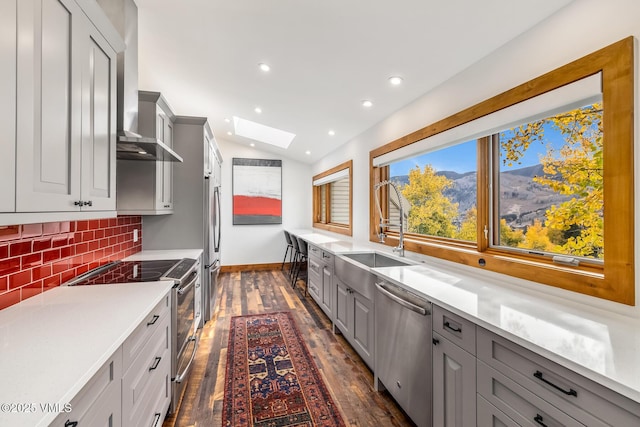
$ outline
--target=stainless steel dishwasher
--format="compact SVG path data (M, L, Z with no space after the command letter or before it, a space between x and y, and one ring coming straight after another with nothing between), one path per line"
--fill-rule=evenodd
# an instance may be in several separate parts
M432 329L431 302L394 284L378 279L376 283L377 290L375 300L375 329L376 333L375 348L375 374L374 382L377 389L386 389L418 427L430 427L432 423Z

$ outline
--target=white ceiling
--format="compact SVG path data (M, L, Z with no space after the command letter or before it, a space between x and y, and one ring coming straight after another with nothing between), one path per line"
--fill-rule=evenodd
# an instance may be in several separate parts
M233 130L233 121L225 123L224 118L241 117L297 134L287 150L255 142L257 148L307 163L314 162L491 52L564 6L572 0L182 0L135 0L139 9L139 89L161 91L177 115L207 116L216 137L247 145L254 141L226 133ZM393 75L404 77L404 84L393 88L386 79ZM266 74L257 68L260 62L268 63L272 70ZM363 99L373 100L374 106L366 110L360 105ZM262 115L254 112L256 105L262 108ZM329 129L335 130L335 136L328 136Z

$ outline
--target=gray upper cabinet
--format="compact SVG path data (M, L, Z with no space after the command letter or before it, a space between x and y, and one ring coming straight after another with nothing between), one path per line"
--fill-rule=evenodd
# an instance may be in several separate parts
M116 120L116 98L110 95L116 86L116 54L104 38L95 27L89 27L89 36L84 40L87 44L84 51L89 55L83 58L82 127L81 199L92 203L83 207L83 209L103 211L108 210L113 212L116 208L116 142L115 138Z
M118 160L117 185L118 189L117 202L117 211L122 214L161 215L173 213L173 186L174 162L170 161L128 160ZM170 148L173 148L174 124L176 117L166 100L160 92L138 91L138 133L145 137L156 138Z
M3 136L0 148L2 163L1 212L0 223L14 223L18 218L24 222L43 222L55 217L44 215L10 215L28 213L61 213L95 211L115 213L116 85L116 53L124 48L124 44L99 8L84 1L64 0L21 0L1 2L2 39L0 46L0 90L1 94L0 112L8 122L2 129ZM74 218L93 217L75 214ZM90 10L80 8L79 3Z
M17 7L18 0L0 1L0 58L3 58L0 62L0 117L2 121L0 128L0 164L0 212L15 212L15 142L16 132L16 73Z

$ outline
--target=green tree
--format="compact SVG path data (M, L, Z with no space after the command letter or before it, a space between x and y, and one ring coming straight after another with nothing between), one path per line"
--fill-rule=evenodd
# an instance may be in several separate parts
M544 226L560 232L560 236L556 233L549 233L553 241L562 242L555 250L567 254L600 258L604 257L603 210L603 153L602 104L596 103L591 105L514 128L510 137L502 139L501 145L504 153L503 164L510 166L519 162L531 143L537 142L544 143L545 129L550 127L559 131L564 139L564 145L558 150L548 145L547 152L541 159L545 175L534 177L534 181L548 187L559 194L572 196L570 200L554 205L546 211L546 219Z
M458 215L458 204L453 202L442 193L453 185L452 181L444 176L437 175L435 169L430 165L425 165L424 170L417 167L409 171L409 182L402 190L402 194L408 201L411 207L408 217L408 231L428 235L443 237L453 237L457 231L453 221Z

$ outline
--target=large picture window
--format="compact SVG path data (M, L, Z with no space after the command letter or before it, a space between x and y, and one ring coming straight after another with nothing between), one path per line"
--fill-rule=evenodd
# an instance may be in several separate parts
M372 183L391 179L400 189L401 201L388 192L381 192L383 215L391 217L394 205L405 202L405 249L627 304L635 303L633 238L634 232L633 195L633 38L628 38L370 152ZM371 208L371 240L378 241L379 213ZM391 229L385 231L388 245L396 245L400 234Z
M352 235L351 211L352 203L352 161L348 161L313 177L313 227L348 235Z

